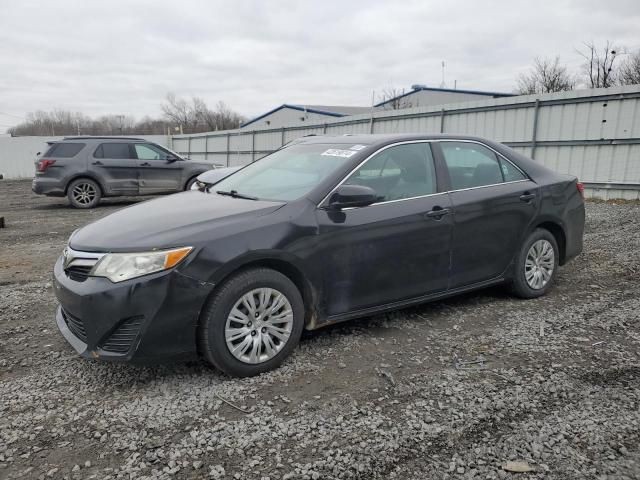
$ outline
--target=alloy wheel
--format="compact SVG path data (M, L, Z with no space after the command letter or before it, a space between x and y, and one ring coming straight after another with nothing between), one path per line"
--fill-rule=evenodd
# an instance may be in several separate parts
M545 287L550 280L553 274L555 263L555 254L553 246L548 240L540 239L532 244L527 254L525 262L525 278L528 285L535 290L539 290Z
M97 192L93 184L87 183L80 183L74 186L72 193L74 200L79 204L84 205L88 205L92 203L96 197Z
M255 364L266 362L276 356L288 342L293 326L293 310L290 302L287 297L277 290L270 288L259 288L250 291L242 296L233 306L227 318L225 328L225 338L227 347L234 357L244 363Z

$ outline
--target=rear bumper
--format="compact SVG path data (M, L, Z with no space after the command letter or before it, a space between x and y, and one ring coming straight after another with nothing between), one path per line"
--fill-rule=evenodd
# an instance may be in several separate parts
M580 254L583 249L583 239L585 224L585 206L583 201L580 204L570 211L569 211L565 222L566 228L565 232L566 236L566 242L565 255L562 264L566 263Z
M37 194L40 194L50 196L65 196L65 185L61 183L58 179L53 178L39 177L35 177L32 182L32 191Z
M56 323L63 337L83 358L140 363L152 363L169 360L195 358L197 320L202 306L211 290L211 285L185 276L174 270L151 275L115 284L106 278L89 277L81 281L71 279L65 274L60 258L54 268L54 292L60 304L56 313Z

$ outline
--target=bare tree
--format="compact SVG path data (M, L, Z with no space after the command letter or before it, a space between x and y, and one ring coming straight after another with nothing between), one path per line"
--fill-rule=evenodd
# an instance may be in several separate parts
M166 97L166 102L161 105L162 112L167 119L176 124L176 126L182 126L184 132L193 132L198 122L198 115L196 107L196 104L199 99L194 98L192 104L183 99L176 97L176 95L172 93L168 93Z
M638 51L628 56L621 65L618 72L617 78L619 85L635 85L640 84L640 49Z
M585 60L584 69L587 79L587 84L592 88L606 88L615 85L617 73L615 69L615 63L620 51L611 41L607 40L604 46L600 48L593 42L585 43L585 51L578 50L578 52Z
M167 103L162 105L162 109L166 118L177 125L182 127L185 133L203 132L207 131L231 129L236 128L244 121L244 117L232 110L223 102L218 102L214 110L210 109L204 100L198 97L192 97L190 103L183 99L177 98L173 93L167 94Z
M13 135L35 135L50 136L73 135L106 135L167 134L167 131L182 127L182 131L186 133L197 133L215 130L232 129L238 128L245 119L222 102L217 103L215 109L211 110L201 98L193 97L190 102L179 98L172 94L167 94L166 103L161 105L165 119L145 117L140 121L129 115L114 114L106 115L93 119L80 113L63 110L55 110L51 112L38 111L27 114L25 121L7 130Z
M411 101L404 97L405 93L404 89L401 90L394 87L388 87L383 90L382 97L380 101L383 105L382 104L383 109L388 110L395 110L407 108L411 108L413 106Z
M528 73L520 75L517 81L519 93L524 95L529 94L538 94L574 90L576 82L574 76L570 74L565 66L560 64L560 59L557 55L554 59L535 57L532 68Z

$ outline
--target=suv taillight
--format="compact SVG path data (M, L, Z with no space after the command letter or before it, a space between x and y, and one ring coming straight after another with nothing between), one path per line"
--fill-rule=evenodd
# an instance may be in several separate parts
M581 196L584 201L585 196L584 195L585 188L583 183L579 182L577 182L576 185L577 189Z
M40 172L45 172L51 165L55 164L56 160L46 159L42 159L38 161L37 166L37 171Z

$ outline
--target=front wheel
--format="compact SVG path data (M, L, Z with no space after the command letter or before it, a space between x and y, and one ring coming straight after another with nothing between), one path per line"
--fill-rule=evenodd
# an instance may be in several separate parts
M67 190L67 195L71 205L76 208L88 209L97 206L101 198L101 190L99 185L93 180L86 178L82 178L72 181Z
M530 234L523 244L516 260L514 278L511 284L511 288L514 294L522 298L534 298L546 294L552 286L558 268L559 254L557 243L554 236L547 230L539 228Z
M244 377L256 375L273 369L279 366L298 344L304 324L304 306L301 294L293 282L279 272L264 268L255 268L238 273L223 283L208 301L201 315L198 337L200 352L211 364L231 376Z

